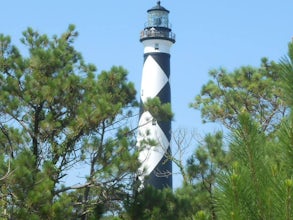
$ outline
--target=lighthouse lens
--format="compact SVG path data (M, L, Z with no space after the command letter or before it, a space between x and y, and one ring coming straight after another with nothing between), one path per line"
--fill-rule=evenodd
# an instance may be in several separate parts
M168 13L167 13L163 11L152 11L149 13L148 20L148 26L151 27L168 27Z
M154 22L156 26L160 26L162 23L162 22L161 18L156 18L155 17Z

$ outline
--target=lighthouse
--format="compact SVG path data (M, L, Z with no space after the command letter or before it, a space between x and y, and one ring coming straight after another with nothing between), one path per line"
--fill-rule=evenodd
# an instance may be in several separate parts
M172 188L172 167L170 141L171 141L171 120L165 121L161 121L155 118L149 111L145 110L144 105L148 99L158 97L162 104L169 103L171 104L170 73L170 49L175 42L175 34L172 33L171 26L169 22L169 11L161 6L161 2L158 0L157 5L147 11L147 21L143 30L140 35L140 41L144 47L144 59L141 82L140 100L141 102L138 134L137 141L139 147L141 147L141 151L139 155L139 160L141 163L139 170L140 175L139 178L142 185L150 185L157 189L162 189L168 187ZM154 144L149 144L142 140L153 140Z

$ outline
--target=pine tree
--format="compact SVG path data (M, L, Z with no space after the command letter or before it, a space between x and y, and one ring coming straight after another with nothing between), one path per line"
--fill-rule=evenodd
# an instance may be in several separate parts
M194 101L191 105L192 107L201 111L202 118L203 122L219 122L229 129L233 129L237 123L239 114L243 112L249 112L254 119L260 123L262 129L269 133L274 131L278 126L284 116L286 116L288 106L284 101L282 90L282 83L279 64L273 61L269 62L267 58L262 58L260 67L242 66L236 69L232 72L229 72L223 68L212 70L209 73L212 79L202 87L201 94L196 96Z
M127 121L132 115L133 108L136 104L134 85L127 81L127 71L121 67L114 67L109 71L102 71L97 77L95 65L86 64L80 52L76 51L73 45L78 34L72 24L68 29L64 34L50 38L29 28L23 33L22 43L28 50L28 57L22 56L20 52L11 42L10 37L0 34L0 143L1 147L0 168L0 200L1 206L0 211L3 218L12 219L76 219L82 216L84 220L98 213L117 208L115 204L123 199L131 183L131 176L138 167L137 156L134 143L133 130L128 126ZM88 164L90 168L90 173L84 175L80 185L74 186L68 184L64 185L64 178L75 166L84 166Z
M232 156L234 159L233 165L225 172L224 171L218 180L217 195L217 207L219 217L225 219L284 219L288 220L293 218L293 203L292 205L293 187L292 171L293 165L293 147L292 143L293 137L292 98L293 86L292 88L293 76L293 46L290 42L288 57L283 58L280 63L282 84L284 93L284 97L290 108L290 115L284 118L280 124L279 128L269 135L262 130L260 124L253 120L253 116L247 112L240 115L238 126L233 132L231 143Z

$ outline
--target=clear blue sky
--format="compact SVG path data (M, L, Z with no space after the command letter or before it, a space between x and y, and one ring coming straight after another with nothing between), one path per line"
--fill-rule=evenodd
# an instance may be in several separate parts
M162 0L161 4L170 11L170 18L177 41L171 51L171 76L172 104L175 117L173 128L181 128L196 129L201 132L211 131L215 125L202 125L199 112L189 108L188 105L199 92L203 84L208 81L208 71L214 68L224 67L231 71L242 65L249 65L258 66L261 58L265 56L273 60L277 61L287 53L287 45L293 35L293 0L249 0L241 1L223 0L219 1L213 0L198 1L194 0ZM0 0L0 33L12 36L14 43L18 45L23 31L29 26L50 36L54 34L60 34L66 30L69 24L75 24L80 34L76 43L76 47L83 55L86 61L95 64L99 71L108 69L114 65L121 65L129 71L129 80L135 83L136 88L139 92L143 60L143 47L139 40L139 33L143 29L147 16L146 11L156 5L157 0L86 0L82 1L74 0L52 0L48 1L32 0L12 0L6 1Z

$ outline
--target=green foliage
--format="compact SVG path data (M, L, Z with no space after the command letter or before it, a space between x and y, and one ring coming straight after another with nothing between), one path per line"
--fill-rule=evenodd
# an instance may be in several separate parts
M261 129L259 124L252 120L248 113L239 116L239 124L237 128L233 133L231 140L231 148L234 161L231 167L218 178L217 197L217 203L218 215L220 219L292 219L292 207L291 199L292 195L291 186L292 180L290 175L292 167L287 167L287 161L292 161L292 158L288 158L288 151L282 143L280 136L275 137L276 141L273 145L279 145L271 150L271 137L266 135ZM281 138L293 140L290 137L283 134ZM276 154L278 157L276 160Z
M281 69L282 73L281 75L284 82L284 84L283 86L285 90L285 96L286 100L291 107L293 106L293 100L291 94L293 94L293 90L292 86L293 80L292 73L293 75L293 45L291 41L288 46L288 52L287 56L283 57L280 62Z
M212 204L210 199L210 195L208 191L203 187L202 183L197 183L199 184L188 184L181 187L176 190L175 193L176 197L181 200L186 202L188 205L188 210L185 211L185 215L186 217L190 217L195 215L198 217L194 219L202 219L203 215L206 219L210 219L209 216L211 216L211 209L210 211L211 206L210 205Z
M129 199L126 203L126 209L127 215L126 219L133 220L139 219L144 220L171 219L169 220L185 219L190 213L192 207L188 200L176 196L171 190L167 188L163 190L158 190L150 187L146 187L141 191L136 194L134 198Z
M229 177L224 177L220 185L224 187L223 191L227 190L226 192L229 196L218 202L219 206L223 206L226 215L221 215L219 216L225 219L234 218L247 219L260 219L260 218L270 214L265 202L270 188L270 181L266 164L264 164L264 150L266 141L258 126L253 121L249 119L247 113L239 116L240 123L239 128L235 130L231 146L233 154L233 158L238 162L234 162L234 169L229 172ZM222 203L224 199L226 203Z
M209 71L212 78L207 84L202 87L201 94L196 96L194 101L191 106L201 111L203 122L220 122L229 129L233 128L237 123L239 114L243 112L249 112L253 118L259 122L263 131L272 132L286 114L287 105L285 104L281 85L282 81L280 75L280 66L274 62L269 63L267 59L263 58L259 68L255 68L250 66L243 66L230 73L223 69Z
M165 121L172 120L173 118L173 114L171 110L171 106L170 103L168 103L162 104L159 98L158 97L154 97L156 98L148 99L147 101L144 105L145 110L150 112L153 117L158 121Z
M282 164L287 172L288 177L289 177L293 176L293 169L292 171L293 165L293 125L293 121L292 116L288 118L287 118L283 121L282 125L279 131L278 130L279 145L278 145L280 153L277 158L276 163L280 163L282 160Z
M222 132L216 132L214 135L208 134L205 136L203 144L197 147L194 154L188 159L187 164L187 170L191 181L195 179L204 177L207 179L213 179L212 175L213 177L217 173L217 169L222 169L226 164L228 159L226 153L223 148L223 136Z
M204 121L215 121L220 122L232 131L229 143L229 154L222 154L219 142L209 140L210 145L199 146L193 156L189 158L187 165L188 177L195 177L195 181L191 186L195 193L198 188L199 193L191 202L201 201L202 206L193 212L201 215L202 213L214 215L206 215L207 219L292 219L292 183L293 147L292 116L288 116L293 105L292 97L293 73L293 46L290 42L288 57L282 58L280 65L263 59L260 68L242 67L230 73L222 69L209 72L214 79L203 86L201 95L197 96L192 106L196 109L200 109ZM204 195L204 190L210 188L204 187L200 189L198 180L202 177L204 183L211 183L212 189L212 197L208 196L209 189ZM218 152L220 160L212 159L213 152ZM210 212L208 207L213 207L214 212ZM185 185L180 193L184 195ZM206 172L212 167L214 172ZM205 174L217 174L210 176Z
M6 217L10 216L17 219L64 219L67 215L72 213L71 201L68 201L64 195L60 195L58 201L54 201L53 197L54 183L48 174L50 173L49 167L45 166L43 172L38 172L34 167L34 161L32 160L33 156L31 152L26 150L22 152L13 160L12 165L13 173L2 182L1 192L2 196L3 207L5 207Z
M226 169L229 165L229 156L224 149L223 138L222 132L217 132L214 134L207 134L204 139L204 140L196 149L194 153L187 160L186 168L188 179L189 179L187 183L183 188L177 191L178 195L186 196L192 204L193 209L193 213L205 213L206 218L211 219L216 219L216 212L214 204L214 188L216 184L216 180L218 173Z
M30 28L24 32L21 41L28 49L28 56L24 57L11 42L10 37L0 35L0 143L1 149L0 172L2 179L0 200L3 205L0 210L3 215L10 219L76 219L97 218L96 214L119 209L119 202L128 194L133 174L139 165L137 161L137 152L134 142L133 130L127 126L126 122L132 115L133 108L137 106L135 98L136 93L133 83L127 81L127 71L121 67L114 67L107 71L103 71L96 76L96 67L91 64L86 64L80 52L76 51L73 44L78 35L74 26L70 25L67 31L60 36L49 37ZM84 166L83 162L89 165L90 173L84 175L79 186L62 185L67 174L72 166ZM103 204L103 209L98 208Z

